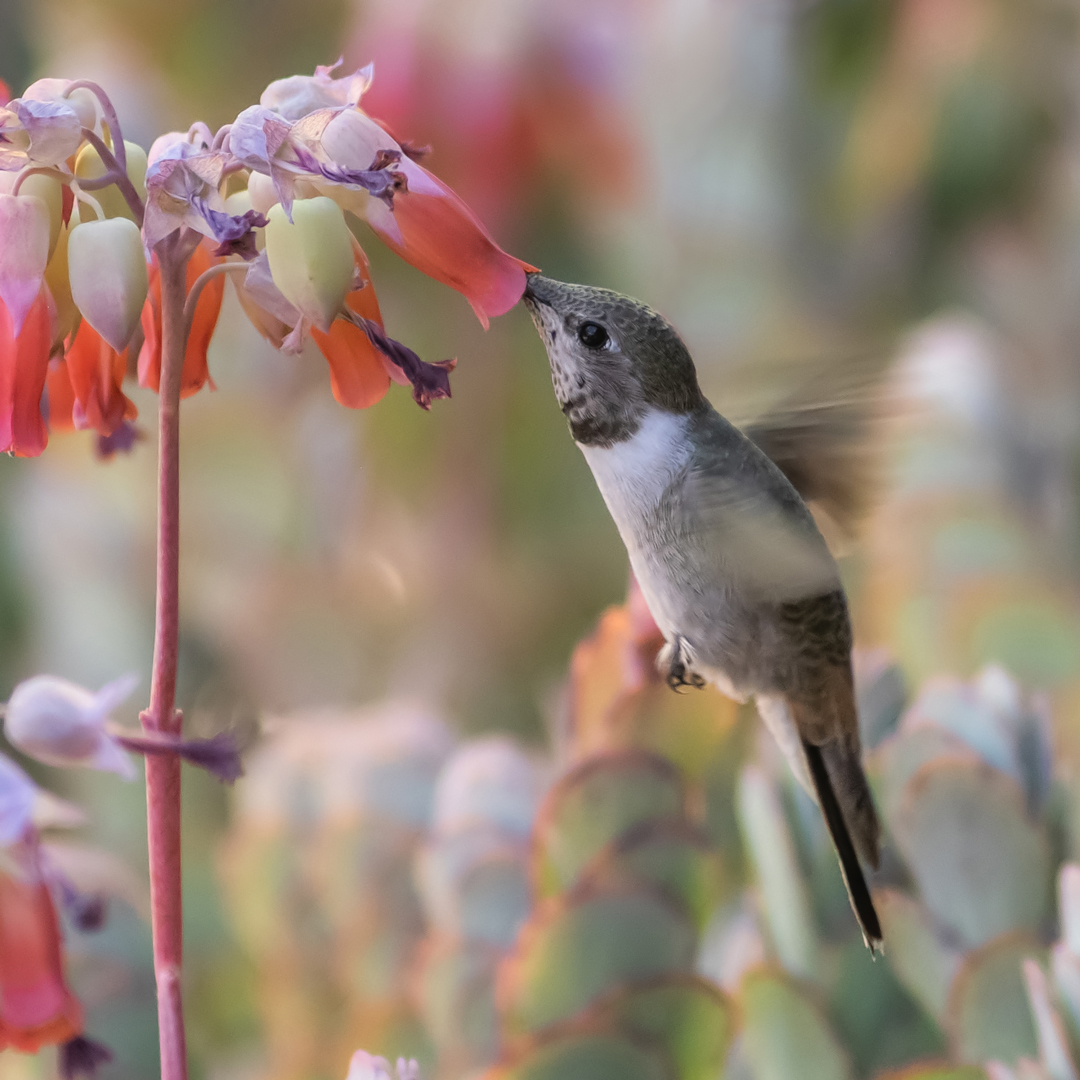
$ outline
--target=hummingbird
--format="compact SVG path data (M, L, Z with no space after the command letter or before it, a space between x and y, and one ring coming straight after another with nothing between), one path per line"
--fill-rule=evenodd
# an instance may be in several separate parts
M665 641L656 662L671 688L712 684L741 703L751 699L805 789L817 800L835 847L853 910L870 950L881 946L881 929L860 860L878 868L880 828L863 767L851 660L852 628L838 568L808 506L783 470L752 440L715 410L701 391L691 354L669 321L643 303L609 290L561 282L530 272L523 298L547 351L556 397L625 545L636 580Z

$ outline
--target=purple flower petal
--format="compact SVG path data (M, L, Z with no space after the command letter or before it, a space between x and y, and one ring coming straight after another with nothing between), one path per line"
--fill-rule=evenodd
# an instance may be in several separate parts
M226 731L208 739L187 739L158 732L145 735L116 735L115 741L129 751L145 754L176 754L188 763L205 769L223 782L232 784L243 772L239 749L235 737Z
M406 375L413 387L413 396L418 405L427 410L435 399L451 397L449 374L457 364L454 359L431 363L421 360L419 356L405 345L387 336L377 323L354 314L351 320L362 329L371 343Z
M98 435L95 446L95 452L98 460L108 460L118 453L128 454L132 451L136 443L144 438L143 432L128 420L123 420L117 428L109 435Z
M400 151L380 149L369 169L361 170L319 162L314 156L298 146L295 151L297 163L308 172L320 175L333 182L361 188L385 202L389 208L393 210L393 197L396 192L408 190L406 174L390 167L400 162L402 155Z
M80 1035L63 1044L60 1048L58 1066L63 1080L72 1080L76 1077L93 1078L101 1066L112 1061L114 1055L106 1046Z
M253 229L267 226L267 218L262 214L254 210L248 210L242 215L233 215L211 208L204 199L196 198L193 203L211 228L213 238L219 241L219 246L212 252L216 256L239 255L246 261L251 261L259 256Z

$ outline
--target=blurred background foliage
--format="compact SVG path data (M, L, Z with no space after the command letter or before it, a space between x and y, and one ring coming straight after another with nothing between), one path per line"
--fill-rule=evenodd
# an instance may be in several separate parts
M124 0L0 0L0 74L16 91L39 74L94 78L110 90L131 139L234 117L270 80L334 60L377 66L366 107L403 137L435 147L429 164L471 203L504 247L555 276L623 288L663 310L687 338L712 401L735 416L790 398L820 399L852 356L891 360L878 430L884 453L867 527L844 561L860 645L866 743L891 843L880 881L887 932L908 943L872 965L856 936L820 824L745 715L711 693L675 698L651 681L645 638L626 596L626 555L552 397L542 348L520 309L481 331L463 301L369 245L388 331L431 359L458 355L452 399L423 414L400 389L368 413L349 413L332 403L321 356L281 357L260 341L229 293L209 358L216 388L184 403L181 704L194 731L267 728L233 794L200 775L185 775L188 1014L195 1077L342 1077L351 1048L416 1053L439 1080L495 1069L498 1077L659 1076L775 1079L875 1076L921 1057L965 1062L1042 1056L1046 1076L1069 1077L1074 1003L1053 895L1058 865L1080 855L1077 485L1080 277L1080 21L1065 0L281 0L142 4ZM41 669L96 687L126 670L148 671L152 642L154 398L132 386L147 439L128 457L101 465L84 435L58 437L41 460L0 460L0 694ZM108 1080L152 1075L157 1063L148 936L138 879L121 887L102 935L69 934L72 973L95 1034L118 1051ZM89 808L82 836L143 873L146 840L140 785L26 766L43 783ZM575 937L591 919L612 930L607 952L629 963L572 978ZM569 794L596 775L604 828L580 834ZM1018 962L1053 956L1052 1017ZM52 1075L51 1059L2 1055L2 1080ZM627 776L658 802L623 804Z

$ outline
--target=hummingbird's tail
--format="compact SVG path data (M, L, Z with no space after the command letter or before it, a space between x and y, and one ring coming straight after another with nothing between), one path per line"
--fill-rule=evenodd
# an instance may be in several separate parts
M845 814L837 795L837 785L847 794L847 789L855 788L856 799L844 798L851 808L863 804L854 814L850 808L848 814L856 818L855 826L860 832L858 846L873 865L877 866L877 823L865 778L857 755L852 762L850 754L837 739L819 747L803 739L803 747L810 774L821 809L838 855L850 901L868 947L874 952L881 946L882 934L879 921ZM865 816L866 807L873 822L869 834L858 819Z

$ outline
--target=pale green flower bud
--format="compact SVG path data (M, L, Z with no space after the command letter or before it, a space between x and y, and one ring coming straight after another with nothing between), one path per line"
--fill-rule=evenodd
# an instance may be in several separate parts
M327 333L343 306L345 297L353 284L355 267L351 236L342 211L330 198L320 197L296 200L292 207L293 223L289 222L283 207L279 204L271 208L266 232L266 251L274 283L287 300L313 325Z
M102 221L91 221L80 224L71 231L68 241L69 278L72 297L83 316L111 347L120 353L125 349L138 324L148 289L148 277L140 229L127 218L114 218Z
M51 261L57 244L63 222L63 183L55 177L43 174L32 174L23 179L20 189L20 196L39 197L48 209L49 223L48 257Z
M125 140L126 162L126 172L140 197L145 201L146 191L147 153L140 145ZM116 185L112 184L94 193L107 218L124 217L134 221L134 216L125 198ZM76 157L75 176L81 180L97 179L105 174L106 169L96 149L87 142Z

